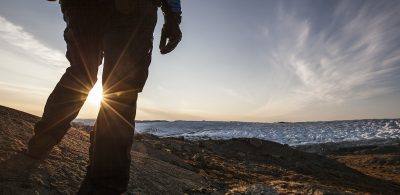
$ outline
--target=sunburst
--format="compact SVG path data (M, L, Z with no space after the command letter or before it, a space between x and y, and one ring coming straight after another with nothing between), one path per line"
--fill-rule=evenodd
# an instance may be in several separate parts
M96 82L96 83L92 89L89 93L87 99L88 102L93 105L100 106L101 102L103 99L102 87L101 82Z

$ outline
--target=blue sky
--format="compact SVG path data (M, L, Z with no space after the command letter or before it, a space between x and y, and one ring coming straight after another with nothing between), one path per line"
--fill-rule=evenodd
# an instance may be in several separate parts
M228 120L272 122L279 121L305 121L374 118L400 118L400 2L384 0L380 1L328 1L277 1L201 0L183 0L182 4L183 10L183 20L182 24L183 40L176 50L169 55L161 56L156 48L153 52L153 60L148 81L138 103L138 112L137 119L198 120ZM47 97L68 65L64 57L65 49L62 33L65 26L57 3L27 0L1 0L0 5L0 104L9 106L35 114L40 115ZM98 106L87 101L78 118L95 118ZM158 48L160 26L163 20L159 13L159 22L154 34L155 38L154 47Z

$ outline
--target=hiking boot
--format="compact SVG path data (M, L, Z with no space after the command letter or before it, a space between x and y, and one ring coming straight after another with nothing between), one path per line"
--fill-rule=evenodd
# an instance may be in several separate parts
M44 135L39 135L41 136L34 135L30 140L28 144L27 155L35 159L42 159L46 158L52 149L58 142L52 136Z
M115 190L111 188L101 187L97 185L97 186L87 177L85 177L77 193L77 195L120 195L124 193L121 193L117 190Z

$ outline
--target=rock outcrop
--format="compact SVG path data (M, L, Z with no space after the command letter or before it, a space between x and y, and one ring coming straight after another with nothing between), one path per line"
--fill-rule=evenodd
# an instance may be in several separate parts
M35 116L5 107L0 107L0 194L73 194L77 191L84 176L88 158L89 136L87 132L72 127L61 143L53 149L48 158L42 161L33 160L24 155L28 139L33 135L33 125L39 118ZM208 188L208 184L203 177L196 173L140 152L132 151L131 180L128 193L145 194L183 194L187 191L194 191Z

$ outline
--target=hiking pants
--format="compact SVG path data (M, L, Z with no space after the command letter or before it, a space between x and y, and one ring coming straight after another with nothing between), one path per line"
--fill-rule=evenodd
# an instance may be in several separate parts
M115 192L123 193L126 189L129 179L129 171L131 159L130 153L134 132L137 94L143 90L148 74L148 70L151 60L153 34L157 18L157 6L154 0L131 0L128 13L123 13L115 8L114 1L105 1L96 5L84 6L62 6L63 15L67 26L64 32L64 36L67 46L66 56L70 64L47 100L41 120L34 127L35 134L33 140L45 136L58 142L63 138L85 101L90 90L95 85L99 65L104 57L104 65L102 78L103 92L103 101L96 121L93 140L90 147L90 158L87 176L96 186L111 189Z

